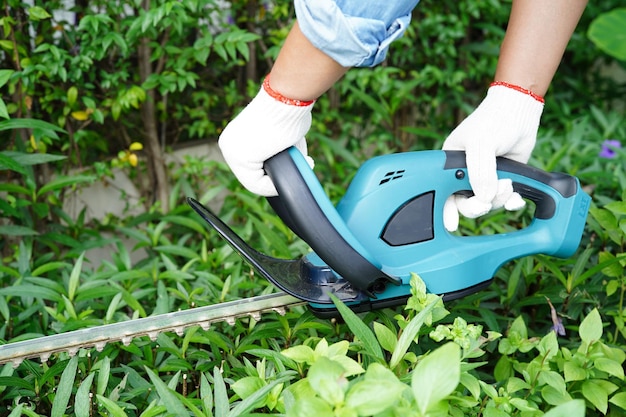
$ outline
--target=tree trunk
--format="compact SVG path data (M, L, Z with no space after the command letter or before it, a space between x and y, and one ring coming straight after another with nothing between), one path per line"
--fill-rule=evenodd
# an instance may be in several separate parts
M152 202L159 202L163 213L169 212L169 190L165 166L165 161L162 149L159 143L158 126L155 103L156 95L154 90L148 90L146 93L146 100L142 103L141 110L141 117L144 129L144 137L145 141L144 146L148 159L147 163L152 191ZM138 50L138 61L140 80L142 83L152 74L152 69L150 61L151 51L148 38L142 38ZM150 0L144 0L141 5L147 12L150 8Z

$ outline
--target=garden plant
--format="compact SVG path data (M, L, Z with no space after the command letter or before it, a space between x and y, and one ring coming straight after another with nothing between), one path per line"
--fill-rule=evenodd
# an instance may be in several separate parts
M619 0L602 0L589 3L548 94L537 144L529 164L548 171L560 171L576 176L593 200L579 251L568 260L539 255L505 263L487 289L444 304L439 296L427 293L417 270L412 278L412 296L405 306L356 314L337 301L341 319L318 319L304 305L288 309L285 314L272 313L173 332L78 351L0 365L0 416L189 416L226 417L261 415L340 417L373 416L577 417L626 415L626 254L626 101L626 10ZM255 94L294 18L291 1L155 0L6 0L0 10L0 345L275 292L184 203L188 195L215 206L219 216L256 249L276 257L294 258L309 249L273 213L266 201L243 190L223 163L191 155L178 162L166 162L166 156L183 146L213 143L226 123ZM447 133L479 102L493 72L511 1L503 0L442 1L418 7L408 34L394 45L386 62L375 69L354 69L317 102L309 142L317 164L315 170L331 199L338 200L360 164L376 154L440 148ZM121 215L91 216L86 208L77 215L68 214L66 202L86 187L105 183L122 171L141 190L137 205ZM461 219L461 234L506 233L526 226L531 208L518 213L495 212L478 220ZM93 250L104 249L109 258L96 261Z

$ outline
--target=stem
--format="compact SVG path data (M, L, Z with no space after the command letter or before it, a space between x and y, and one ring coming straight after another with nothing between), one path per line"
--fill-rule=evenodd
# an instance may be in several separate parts
M143 123L144 129L145 144L148 158L148 170L152 187L153 196L152 203L158 201L161 206L161 210L165 213L169 211L169 194L164 156L161 148L159 144L158 125L155 102L156 98L155 90L151 89L146 92L147 97L141 108L141 118ZM148 37L143 37L140 41L138 48L138 61L140 80L141 83L145 82L153 72L151 64L151 49ZM150 9L150 0L143 0L142 5L143 9L147 11Z

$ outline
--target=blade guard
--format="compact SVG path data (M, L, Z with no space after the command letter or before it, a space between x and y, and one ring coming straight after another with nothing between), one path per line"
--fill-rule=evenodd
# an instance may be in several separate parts
M344 196L335 209L303 156L296 148L291 148L266 161L265 168L277 188L279 196L269 198L270 204L287 225L315 251L305 257L314 265L330 267L338 276L374 298L382 292L385 299L407 296L411 272L418 273L425 282L429 292L446 295L465 294L489 281L501 265L513 259L540 253L561 257L570 257L579 246L591 198L581 189L577 178L564 174L547 172L503 158L497 158L498 178L511 178L515 191L536 204L533 222L524 229L505 234L474 236L459 236L448 233L443 224L443 206L448 197L455 193L471 193L463 151L425 151L390 154L369 159L359 170Z

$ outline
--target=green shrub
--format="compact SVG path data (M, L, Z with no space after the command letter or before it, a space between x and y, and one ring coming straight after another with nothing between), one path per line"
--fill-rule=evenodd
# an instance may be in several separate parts
M425 294L417 279L408 309L383 310L355 316L342 307L343 321L318 320L302 306L291 309L284 315L268 314L259 322L252 318L158 335L78 352L54 354L43 363L37 359L0 366L0 414L37 416L296 415L560 416L623 415L626 408L623 368L626 340L624 294L626 169L623 149L610 159L599 156L606 139L626 143L622 113L610 107L623 96L623 85L595 70L613 60L593 46L586 33L592 19L618 5L609 0L590 4L552 86L532 165L578 176L594 200L580 251L572 259L558 260L545 256L527 257L503 266L488 289L443 306L437 296ZM118 322L272 292L274 288L259 277L183 203L187 195L208 203L224 190L229 190L218 213L253 247L283 259L302 255L308 248L273 215L267 203L242 189L225 165L193 158L168 167L168 191L158 204L145 194L146 213L86 221L84 213L73 219L63 211L64 196L109 174L120 150L123 159L147 129L139 109L154 93L161 149L186 140L216 136L227 121L255 91L285 35L292 15L291 2L279 1L271 9L254 2L237 2L230 11L236 26L214 33L204 28L205 9L219 6L217 1L152 2L150 10L140 11L133 2L82 2L75 10L84 14L78 25L51 17L60 2L36 2L32 9L10 0L2 18L0 88L0 252L0 344L102 324ZM480 99L494 69L498 40L505 24L508 2L446 2L420 5L407 36L395 45L385 66L352 71L317 103L310 143L318 161L316 168L330 196L336 201L362 161L376 153L437 148L445 135ZM524 224L525 215L496 212L482 220L461 220L464 233L501 233ZM151 40L155 71L142 82L137 73L138 44L143 37ZM90 248L110 247L110 259L94 265L89 258ZM154 173L141 161L137 168L119 164L135 176ZM78 176L68 169L99 160ZM134 247L125 247L120 238L134 239Z

